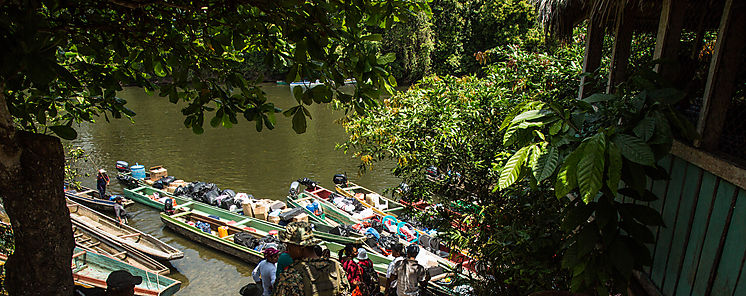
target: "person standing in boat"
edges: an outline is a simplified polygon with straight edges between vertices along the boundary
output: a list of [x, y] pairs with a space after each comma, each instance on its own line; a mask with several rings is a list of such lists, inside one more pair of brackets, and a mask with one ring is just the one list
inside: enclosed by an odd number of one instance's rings
[[336, 260], [320, 258], [314, 253], [314, 246], [322, 242], [314, 237], [311, 225], [306, 222], [292, 222], [287, 225], [285, 230], [280, 232], [278, 236], [279, 240], [286, 244], [288, 254], [293, 258], [294, 262], [277, 280], [273, 295], [282, 296], [290, 295], [295, 296], [318, 296], [322, 295], [345, 296], [350, 295], [350, 286], [344, 271], [341, 266]]
[[120, 224], [125, 223], [123, 224], [128, 224], [128, 215], [123, 205], [123, 200], [121, 196], [116, 196], [115, 201], [114, 209], [115, 215], [117, 219]]
[[256, 284], [262, 288], [262, 296], [269, 296], [272, 294], [273, 286], [275, 285], [276, 275], [276, 265], [279, 255], [279, 251], [272, 247], [264, 249], [263, 251], [265, 259], [260, 262], [253, 271], [251, 274]]
[[110, 179], [104, 169], [100, 169], [98, 172], [97, 177], [97, 188], [100, 195], [99, 198], [103, 199], [107, 198], [105, 197], [106, 187], [109, 185]]

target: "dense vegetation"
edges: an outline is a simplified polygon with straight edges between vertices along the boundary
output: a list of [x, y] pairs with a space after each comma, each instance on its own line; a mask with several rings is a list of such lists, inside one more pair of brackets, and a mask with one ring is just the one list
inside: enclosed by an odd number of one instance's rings
[[[465, 249], [481, 261], [480, 276], [471, 281], [479, 295], [524, 295], [541, 290], [569, 290], [601, 295], [625, 292], [633, 271], [651, 263], [647, 245], [655, 240], [649, 228], [663, 224], [660, 214], [640, 202], [657, 199], [646, 187], [647, 179], [666, 178], [666, 172], [655, 164], [669, 152], [673, 137], [693, 138], [692, 127], [671, 107], [685, 96], [651, 72], [651, 36], [642, 34], [634, 37], [635, 54], [630, 62], [636, 73], [613, 94], [603, 94], [605, 70], [582, 74], [584, 30], [576, 30], [568, 44], [560, 46], [543, 45], [533, 41], [534, 28], [512, 30], [493, 25], [499, 32], [491, 32], [502, 44], [489, 48], [473, 39], [463, 49], [479, 50], [462, 55], [468, 63], [437, 62], [438, 46], [432, 59], [434, 67], [449, 67], [446, 75], [428, 76], [404, 92], [396, 95], [364, 115], [351, 117], [344, 123], [351, 138], [340, 147], [360, 158], [363, 171], [378, 160], [391, 159], [397, 164], [392, 171], [410, 186], [411, 192], [402, 197], [445, 205], [423, 215], [439, 228], [451, 246]], [[594, 95], [576, 100], [581, 75], [595, 76], [597, 84], [588, 85]], [[522, 11], [514, 0], [500, 3], [510, 10], [492, 20], [509, 19]], [[438, 3], [433, 3], [434, 21], [437, 25]], [[464, 8], [453, 4], [450, 9]]]

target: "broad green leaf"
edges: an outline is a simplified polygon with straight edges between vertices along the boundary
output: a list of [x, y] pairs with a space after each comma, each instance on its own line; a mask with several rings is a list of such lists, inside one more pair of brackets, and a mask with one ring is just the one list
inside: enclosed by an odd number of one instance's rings
[[610, 249], [608, 256], [609, 256], [612, 262], [615, 269], [623, 276], [625, 280], [629, 280], [631, 276], [633, 267], [634, 267], [635, 259], [630, 251], [630, 249], [624, 241], [617, 239], [611, 244]]
[[622, 160], [620, 152], [617, 146], [611, 141], [608, 145], [606, 153], [609, 161], [607, 168], [607, 175], [606, 183], [608, 187], [614, 195], [616, 195], [622, 173]]
[[651, 243], [655, 242], [655, 237], [649, 228], [637, 222], [629, 220], [624, 220], [618, 225], [623, 229], [631, 236], [636, 240], [645, 243]]
[[559, 163], [559, 153], [555, 147], [549, 147], [548, 149], [544, 149], [536, 162], [532, 167], [532, 172], [537, 182], [539, 182], [551, 176], [557, 167]]
[[633, 130], [636, 136], [640, 138], [646, 143], [653, 135], [655, 130], [655, 118], [645, 117], [647, 118], [642, 119]]
[[594, 103], [607, 101], [614, 100], [618, 98], [616, 95], [599, 93], [598, 93], [591, 95], [581, 100], [583, 101], [590, 104]]
[[623, 210], [622, 213], [628, 214], [629, 218], [633, 218], [646, 225], [657, 226], [661, 226], [665, 224], [659, 212], [652, 208], [641, 204], [633, 204], [628, 203], [620, 205]]
[[561, 225], [561, 229], [567, 231], [572, 231], [580, 225], [586, 222], [591, 215], [594, 211], [594, 206], [580, 203], [574, 207], [570, 209], [564, 217]]
[[520, 114], [513, 118], [512, 123], [519, 123], [524, 121], [535, 120], [541, 118], [554, 113], [550, 111], [541, 109], [543, 110], [532, 110], [524, 112]]
[[63, 125], [58, 125], [54, 126], [49, 126], [49, 129], [61, 138], [68, 140], [73, 140], [78, 137], [77, 136], [77, 132], [71, 126]]
[[532, 146], [527, 146], [520, 149], [512, 156], [511, 156], [503, 167], [500, 173], [500, 177], [498, 182], [498, 186], [501, 190], [507, 188], [513, 184], [518, 178], [521, 170], [528, 156], [528, 153]]
[[593, 250], [599, 238], [598, 229], [595, 224], [587, 224], [581, 230], [577, 237], [575, 248], [579, 249], [578, 250], [578, 256], [583, 257], [585, 256]]
[[293, 125], [293, 130], [298, 134], [300, 134], [305, 133], [306, 129], [306, 120], [304, 112], [298, 110], [293, 117], [292, 121]]
[[583, 150], [583, 155], [577, 166], [577, 180], [579, 187], [582, 200], [587, 203], [593, 200], [603, 185], [603, 180], [605, 161], [605, 135], [600, 133], [587, 142]]
[[390, 63], [394, 61], [395, 61], [396, 57], [394, 53], [387, 53], [386, 55], [380, 56], [376, 59], [376, 63], [380, 65], [382, 65]]
[[658, 197], [654, 195], [651, 191], [647, 190], [646, 190], [642, 193], [641, 193], [636, 190], [632, 188], [627, 187], [625, 188], [619, 189], [618, 193], [627, 196], [636, 200], [645, 201], [645, 202], [654, 201], [658, 199]]
[[557, 176], [555, 183], [555, 194], [557, 198], [563, 198], [572, 190], [577, 187], [577, 176], [576, 172], [578, 163], [582, 155], [585, 144], [584, 142], [575, 150], [571, 154], [567, 156], [559, 170]]
[[555, 135], [559, 133], [559, 132], [562, 128], [563, 123], [562, 121], [558, 121], [556, 122], [550, 126], [549, 133], [551, 135]]
[[629, 160], [638, 164], [652, 166], [655, 161], [653, 152], [651, 148], [641, 140], [639, 138], [625, 134], [617, 134], [614, 138], [613, 142], [617, 145], [622, 155]]

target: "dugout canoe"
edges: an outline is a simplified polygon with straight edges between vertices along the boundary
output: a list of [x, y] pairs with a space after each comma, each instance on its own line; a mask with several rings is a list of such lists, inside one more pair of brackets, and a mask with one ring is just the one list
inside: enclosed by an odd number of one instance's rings
[[87, 226], [88, 229], [91, 229], [121, 244], [129, 246], [158, 260], [170, 260], [182, 258], [185, 255], [181, 251], [167, 244], [148, 234], [142, 232], [125, 224], [121, 224], [116, 220], [70, 200], [67, 200], [67, 206], [70, 212], [71, 219]]
[[[377, 193], [371, 190], [351, 182], [346, 182], [346, 184], [335, 184], [336, 191], [341, 194], [348, 197], [354, 198], [361, 202], [366, 207], [370, 208], [378, 214], [382, 216], [392, 215], [392, 216], [396, 217], [404, 213], [406, 206], [398, 202]], [[374, 196], [379, 201], [378, 205], [371, 205], [366, 198], [368, 196]]]
[[[114, 205], [117, 203], [109, 198], [112, 197], [108, 194], [102, 199], [98, 191], [87, 187], [81, 186], [77, 188], [70, 188], [69, 184], [66, 184], [65, 195], [67, 198], [92, 209], [101, 212], [114, 213]], [[134, 202], [125, 198], [122, 203], [125, 208], [135, 203]]]
[[100, 234], [93, 230], [87, 228], [87, 226], [72, 219], [74, 239], [76, 246], [123, 262], [138, 268], [154, 273], [166, 275], [171, 271], [166, 266], [154, 259], [127, 245], [120, 244], [108, 237]]
[[77, 283], [86, 286], [90, 286], [106, 288], [106, 279], [111, 272], [118, 270], [126, 270], [133, 275], [142, 277], [142, 284], [135, 286], [135, 295], [148, 296], [168, 296], [173, 295], [181, 288], [181, 282], [168, 277], [147, 271], [97, 253], [85, 250], [81, 248], [76, 248], [72, 258], [73, 280]]
[[[249, 226], [264, 232], [268, 232], [272, 230], [281, 230], [285, 227], [278, 224], [242, 215], [200, 202], [181, 197], [171, 195], [166, 192], [147, 186], [142, 186], [134, 189], [125, 189], [123, 193], [136, 202], [152, 207], [159, 210], [163, 210], [163, 203], [147, 197], [155, 192], [162, 196], [165, 195], [173, 199], [176, 203], [175, 208], [181, 208], [185, 207], [193, 211], [197, 211], [206, 215], [214, 215], [225, 221], [233, 221], [242, 225]], [[346, 244], [360, 243], [364, 239], [362, 235], [354, 234], [348, 237], [331, 234], [329, 232], [333, 227], [323, 223], [311, 221], [314, 225], [314, 235], [325, 241], [331, 241]]]

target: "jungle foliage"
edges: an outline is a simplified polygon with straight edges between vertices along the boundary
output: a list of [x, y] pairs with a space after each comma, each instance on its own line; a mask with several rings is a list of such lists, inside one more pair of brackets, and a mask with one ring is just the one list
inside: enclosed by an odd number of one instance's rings
[[[444, 76], [428, 76], [407, 91], [385, 100], [382, 106], [371, 109], [367, 116], [353, 117], [344, 125], [351, 138], [339, 148], [354, 152], [361, 160], [364, 169], [375, 162], [390, 159], [397, 163], [393, 172], [405, 181], [412, 190], [407, 197], [448, 205], [431, 218], [452, 246], [467, 249], [479, 259], [486, 275], [482, 280], [472, 282], [480, 294], [498, 293], [510, 295], [524, 295], [536, 291], [567, 287], [570, 275], [560, 267], [564, 234], [559, 227], [567, 201], [555, 198], [548, 183], [531, 190], [529, 182], [521, 181], [521, 185], [496, 192], [501, 167], [513, 153], [512, 148], [503, 144], [504, 131], [499, 129], [500, 124], [512, 115], [513, 107], [562, 98], [569, 100], [574, 97], [579, 80], [581, 55], [577, 46], [560, 49], [550, 54], [531, 52], [517, 46], [504, 46], [491, 51], [490, 58], [494, 64], [487, 67], [485, 78]], [[440, 172], [435, 179], [424, 174], [429, 167], [434, 167]], [[454, 217], [449, 208], [464, 215]], [[449, 227], [455, 223], [461, 227]]]

